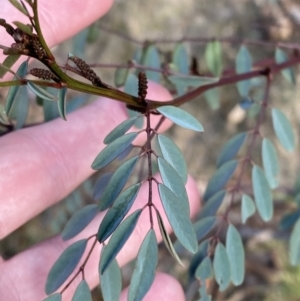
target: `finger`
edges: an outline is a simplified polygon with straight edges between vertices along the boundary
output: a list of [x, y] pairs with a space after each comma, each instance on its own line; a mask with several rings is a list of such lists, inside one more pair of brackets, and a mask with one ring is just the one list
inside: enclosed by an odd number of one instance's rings
[[[106, 99], [102, 99], [67, 116], [68, 122], [59, 119], [34, 127], [20, 130], [0, 138], [0, 170], [5, 171], [0, 174], [0, 189], [1, 193], [0, 212], [0, 239], [5, 236], [48, 207], [62, 199], [94, 172], [90, 166], [97, 155], [104, 146], [103, 139], [118, 123], [127, 118], [124, 106], [118, 102]], [[171, 99], [171, 96], [167, 90], [157, 84], [149, 83], [149, 97], [162, 100]]]
[[[185, 299], [184, 293], [182, 288], [178, 281], [169, 275], [161, 273], [157, 273], [155, 277], [154, 281], [149, 291], [143, 299], [143, 301], [158, 301], [156, 300], [163, 301], [184, 301]], [[120, 301], [126, 301], [128, 294], [128, 288], [126, 288], [121, 295]]]
[[[90, 236], [96, 233], [104, 214], [102, 212], [97, 218], [92, 221], [87, 228], [83, 231], [72, 241], [63, 242], [59, 236], [46, 241], [16, 256], [0, 265], [0, 293], [4, 300], [16, 301], [23, 300], [41, 300], [44, 296], [44, 288], [47, 275], [52, 265], [66, 247], [73, 242]], [[117, 257], [120, 266], [123, 266], [135, 257], [143, 240], [150, 228], [149, 215], [147, 207], [143, 212], [135, 229], [126, 244]], [[91, 288], [95, 287], [99, 281], [98, 271], [99, 255], [102, 247], [98, 243], [88, 262], [85, 274], [88, 282]], [[187, 190], [190, 203], [190, 207], [191, 215], [195, 215], [199, 209], [199, 195], [196, 184], [190, 177], [187, 183]], [[148, 201], [148, 189], [147, 185], [143, 185], [135, 202], [131, 211], [132, 212], [144, 206]], [[171, 228], [164, 213], [158, 194], [157, 189], [153, 190], [153, 200], [155, 205], [161, 214], [167, 229], [170, 233]], [[66, 300], [70, 300], [80, 279], [78, 277], [64, 293]], [[161, 241], [160, 233], [155, 219], [154, 218], [155, 230], [158, 241]]]
[[[69, 38], [91, 24], [106, 13], [110, 8], [112, 6], [113, 0], [103, 0], [100, 2], [97, 0], [88, 0], [84, 1], [64, 0], [65, 1], [55, 0], [51, 1], [45, 0], [38, 0], [38, 10], [42, 31], [47, 43], [51, 47]], [[28, 18], [11, 5], [10, 1], [2, 1], [1, 4], [0, 18], [6, 19], [7, 22], [18, 21], [24, 22], [25, 24], [29, 23]], [[5, 29], [1, 27], [0, 30], [0, 44], [8, 46], [14, 41], [6, 32]], [[0, 57], [0, 61], [2, 61], [4, 56], [1, 51]]]

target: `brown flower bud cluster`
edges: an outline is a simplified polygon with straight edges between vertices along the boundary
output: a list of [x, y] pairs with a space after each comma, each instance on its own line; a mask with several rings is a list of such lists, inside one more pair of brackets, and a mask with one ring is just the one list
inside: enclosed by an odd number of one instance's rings
[[59, 82], [59, 80], [51, 71], [39, 68], [34, 68], [30, 70], [30, 74], [36, 77], [41, 78], [45, 80], [53, 80], [57, 82]]
[[145, 100], [147, 93], [147, 87], [148, 89], [147, 82], [148, 84], [146, 74], [144, 72], [140, 72], [138, 76], [138, 95], [140, 99], [141, 100]]
[[102, 82], [95, 72], [92, 69], [85, 61], [80, 58], [75, 56], [71, 56], [69, 59], [77, 66], [80, 71], [82, 76], [92, 82], [93, 85], [100, 87], [106, 87]]

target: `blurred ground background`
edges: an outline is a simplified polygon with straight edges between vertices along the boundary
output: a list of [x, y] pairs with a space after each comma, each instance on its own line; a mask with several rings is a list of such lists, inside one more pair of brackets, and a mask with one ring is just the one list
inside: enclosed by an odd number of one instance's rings
[[[284, 0], [280, 1], [273, 0], [228, 0], [224, 1], [212, 0], [187, 0], [183, 2], [175, 0], [154, 0], [150, 1], [134, 0], [116, 0], [112, 10], [98, 22], [93, 31], [97, 36], [96, 41], [87, 45], [84, 55], [87, 63], [123, 64], [132, 58], [138, 45], [110, 32], [114, 30], [140, 41], [160, 39], [180, 39], [184, 37], [225, 37], [278, 42], [300, 42], [300, 2]], [[213, 300], [228, 300], [233, 301], [260, 300], [264, 301], [275, 300], [300, 300], [300, 268], [291, 268], [288, 263], [287, 244], [290, 231], [278, 231], [278, 224], [284, 212], [291, 211], [294, 207], [290, 193], [294, 188], [299, 168], [299, 147], [291, 155], [278, 146], [278, 151], [281, 163], [280, 186], [274, 193], [275, 207], [275, 216], [271, 223], [264, 224], [259, 217], [252, 217], [246, 225], [240, 225], [240, 204], [234, 207], [229, 218], [240, 230], [245, 244], [247, 257], [245, 282], [241, 287], [232, 287], [220, 294], [212, 285]], [[205, 185], [215, 169], [215, 163], [219, 152], [223, 144], [236, 133], [247, 130], [254, 125], [255, 117], [246, 117], [244, 111], [237, 106], [240, 100], [236, 87], [232, 85], [221, 89], [220, 109], [212, 110], [202, 96], [185, 106], [204, 125], [205, 131], [201, 136], [174, 126], [169, 133], [185, 154], [190, 173], [197, 181], [199, 188], [203, 191]], [[94, 182], [93, 178], [60, 203], [42, 214], [0, 242], [0, 252], [5, 258], [9, 258], [35, 243], [60, 232], [71, 214], [85, 204], [92, 203], [91, 190]], [[282, 109], [293, 123], [295, 129], [299, 129], [300, 117], [299, 90], [278, 76], [274, 80], [270, 96], [272, 105]], [[177, 266], [162, 246], [158, 270], [170, 272], [180, 279], [188, 292], [188, 300], [194, 300], [197, 296], [197, 287], [195, 283], [188, 287], [186, 272]], [[204, 74], [208, 72], [204, 60], [205, 44], [196, 44], [184, 43], [190, 55], [197, 59], [200, 73]], [[239, 48], [238, 44], [223, 43], [223, 56], [225, 69], [233, 69], [235, 57]], [[274, 56], [274, 47], [248, 46], [255, 61]], [[56, 47], [55, 54], [64, 63], [68, 52], [74, 52], [74, 39]], [[97, 72], [106, 83], [114, 84], [114, 69], [98, 68]], [[42, 109], [32, 105], [28, 122], [42, 121]], [[262, 131], [274, 141], [269, 115]], [[129, 265], [123, 269], [124, 285], [128, 284], [133, 265]], [[174, 44], [158, 45], [164, 52], [172, 51]], [[94, 290], [94, 300], [100, 300], [99, 289]], [[250, 184], [250, 177], [245, 176], [245, 187]], [[259, 146], [254, 159], [260, 160]], [[299, 132], [296, 138], [299, 142]]]

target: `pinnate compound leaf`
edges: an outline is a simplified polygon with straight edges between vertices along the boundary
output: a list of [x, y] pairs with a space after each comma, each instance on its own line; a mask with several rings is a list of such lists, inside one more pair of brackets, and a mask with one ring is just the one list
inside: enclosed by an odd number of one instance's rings
[[27, 16], [28, 16], [28, 14], [26, 10], [18, 0], [9, 0], [10, 3], [17, 9], [22, 13]]
[[[120, 268], [116, 259], [114, 259], [106, 270], [101, 276], [100, 279], [100, 283], [102, 294], [103, 300], [106, 301], [119, 301], [122, 287], [122, 277]], [[100, 269], [100, 264], [99, 267], [99, 275], [101, 274]]]
[[48, 275], [45, 290], [48, 295], [56, 291], [67, 279], [75, 269], [79, 262], [86, 248], [87, 243], [87, 239], [83, 239], [76, 242], [70, 245], [60, 256], [54, 264], [51, 269]]
[[200, 280], [205, 280], [213, 277], [213, 272], [212, 263], [210, 257], [206, 256], [204, 259], [201, 263], [196, 270], [195, 275], [195, 277], [199, 279]]
[[117, 255], [124, 245], [130, 236], [134, 229], [143, 210], [139, 209], [134, 212], [122, 222], [122, 223], [116, 230], [112, 235], [107, 245], [103, 251], [101, 256], [100, 263], [100, 274], [103, 274], [113, 260]]
[[221, 190], [208, 199], [208, 200], [204, 205], [199, 215], [199, 218], [204, 218], [210, 216], [214, 216], [220, 207], [226, 194], [226, 192], [225, 190]]
[[174, 169], [175, 169], [182, 179], [184, 184], [186, 184], [188, 176], [186, 163], [182, 153], [178, 147], [172, 140], [167, 137], [163, 135], [160, 134], [157, 136], [160, 149], [165, 160], [172, 165]]
[[217, 160], [217, 167], [219, 168], [225, 163], [233, 159], [236, 154], [237, 154], [245, 140], [247, 136], [247, 134], [245, 131], [244, 133], [240, 133], [231, 138], [222, 149]]
[[226, 250], [223, 244], [222, 243], [218, 243], [216, 248], [215, 251], [213, 265], [214, 272], [216, 281], [219, 285], [219, 291], [223, 291], [229, 286], [231, 279], [230, 264]]
[[[13, 66], [18, 59], [19, 59], [20, 55], [8, 55], [5, 59], [2, 64], [0, 64], [0, 74], [0, 78], [3, 78], [6, 73], [8, 72], [7, 67], [9, 69]], [[5, 68], [2, 67], [1, 65], [2, 65], [6, 67], [6, 68]]]
[[119, 166], [112, 176], [109, 182], [104, 191], [99, 203], [99, 210], [102, 211], [106, 210], [107, 208], [111, 206], [118, 196], [124, 187], [132, 172], [137, 162], [138, 162], [139, 156], [136, 156], [126, 161], [121, 165]]
[[161, 234], [165, 245], [168, 250], [174, 259], [182, 266], [184, 266], [177, 253], [175, 249], [168, 233], [166, 229], [162, 219], [160, 215], [159, 211], [156, 211], [157, 218], [160, 231]]
[[105, 241], [114, 231], [122, 221], [130, 209], [132, 205], [138, 194], [139, 188], [140, 190], [141, 184], [139, 183], [130, 187], [121, 193], [116, 200], [113, 205], [108, 211], [104, 217], [99, 227], [97, 238], [99, 242]]
[[187, 214], [190, 214], [190, 211], [188, 197], [185, 186], [181, 178], [177, 172], [164, 158], [160, 157], [158, 157], [158, 165], [162, 180], [163, 180], [164, 185], [172, 191], [181, 201], [183, 206], [185, 207]]
[[62, 301], [62, 295], [59, 293], [55, 293], [57, 294], [54, 294], [50, 296], [49, 296], [42, 301]]
[[93, 220], [96, 215], [98, 211], [98, 207], [96, 204], [92, 204], [84, 207], [79, 210], [75, 213], [73, 215], [69, 220], [65, 226], [61, 234], [63, 240], [67, 240], [72, 238], [76, 236], [78, 234]]
[[82, 280], [77, 287], [75, 291], [74, 295], [72, 299], [72, 301], [92, 301], [92, 295], [89, 287], [86, 281], [87, 280]]
[[58, 102], [57, 100], [58, 110], [60, 115], [62, 119], [66, 121], [66, 96], [67, 88], [64, 87], [64, 88], [58, 90]]
[[137, 132], [133, 132], [125, 135], [115, 140], [110, 144], [105, 147], [98, 155], [92, 164], [92, 168], [95, 170], [99, 170], [107, 165], [120, 155], [131, 143], [137, 136], [138, 134]]
[[36, 95], [45, 100], [48, 100], [53, 101], [58, 99], [55, 96], [48, 92], [44, 89], [30, 81], [27, 81], [27, 85], [30, 90]]
[[222, 47], [220, 42], [218, 41], [212, 41], [207, 44], [205, 51], [205, 59], [207, 66], [209, 70], [213, 75], [218, 77], [221, 75], [222, 71]]
[[275, 148], [273, 144], [269, 139], [265, 138], [264, 137], [262, 144], [262, 157], [263, 165], [266, 177], [271, 188], [273, 189], [277, 187], [278, 185], [279, 164], [277, 154]]
[[292, 231], [290, 239], [289, 246], [290, 263], [294, 266], [298, 265], [300, 262], [300, 219], [298, 219]]
[[165, 211], [169, 221], [174, 231], [174, 232], [178, 239], [185, 248], [194, 254], [198, 248], [196, 235], [192, 224], [190, 220], [189, 216], [186, 211], [186, 206], [183, 205], [181, 200], [168, 188], [164, 184], [159, 184], [158, 187], [161, 200]]
[[105, 144], [109, 144], [113, 142], [115, 140], [124, 135], [135, 123], [137, 119], [137, 117], [132, 117], [134, 118], [130, 118], [124, 121], [115, 128], [105, 137], [104, 142]]
[[257, 209], [262, 219], [266, 222], [270, 220], [272, 220], [271, 219], [273, 215], [273, 205], [271, 191], [263, 170], [259, 167], [255, 165], [252, 170], [252, 179], [254, 196], [256, 204]]
[[[154, 68], [160, 68], [160, 58], [159, 53], [157, 47], [153, 45], [148, 45], [143, 51], [141, 60], [141, 64], [147, 66]], [[160, 81], [161, 73], [159, 72], [148, 70], [146, 70], [145, 73], [147, 77], [148, 80], [153, 80], [151, 81], [159, 82]]]
[[172, 62], [177, 66], [178, 70], [181, 74], [189, 74], [189, 57], [187, 52], [186, 49], [182, 43], [180, 43], [176, 45], [173, 51], [172, 58]]
[[212, 196], [223, 188], [230, 179], [232, 176], [237, 166], [238, 162], [237, 160], [232, 160], [223, 164], [216, 172], [209, 181], [204, 195], [203, 197], [204, 201], [208, 201]]
[[[11, 112], [17, 96], [19, 92], [21, 87], [19, 86], [13, 86], [11, 87], [10, 88], [7, 97], [5, 107], [5, 112], [7, 116], [11, 116], [10, 115]], [[29, 62], [25, 61], [19, 67], [16, 73], [20, 78], [24, 78], [26, 74], [28, 67], [28, 63]], [[16, 80], [19, 78], [16, 76], [14, 76], [14, 80]]]
[[288, 151], [292, 151], [295, 147], [295, 139], [293, 131], [293, 128], [291, 124], [284, 113], [277, 109], [273, 108], [272, 111], [273, 127], [275, 131], [275, 133], [279, 141], [284, 148]]
[[230, 224], [227, 232], [226, 243], [226, 248], [229, 261], [230, 265], [231, 277], [232, 283], [237, 286], [243, 283], [245, 272], [245, 254], [242, 240], [240, 235], [236, 228], [231, 224]]
[[[250, 72], [252, 68], [252, 59], [251, 55], [248, 50], [244, 45], [242, 45], [237, 55], [236, 60], [236, 73], [239, 74]], [[239, 92], [239, 93], [243, 98], [247, 98], [251, 85], [251, 80], [244, 80], [237, 83], [237, 88]]]
[[162, 106], [157, 109], [160, 113], [169, 119], [176, 124], [180, 125], [182, 127], [193, 130], [201, 132], [203, 132], [203, 128], [201, 124], [191, 115], [185, 111], [179, 108], [172, 106]]
[[141, 246], [139, 250], [135, 266], [131, 280], [129, 288], [128, 297], [128, 301], [141, 301], [149, 290], [154, 280], [155, 275], [155, 271], [158, 260], [158, 251], [157, 242], [154, 230], [150, 229], [143, 241]]
[[96, 200], [100, 200], [101, 196], [102, 198], [103, 193], [111, 178], [113, 174], [113, 172], [108, 172], [103, 174], [102, 174], [96, 182], [93, 189], [93, 199]]
[[242, 199], [241, 209], [242, 223], [246, 223], [247, 219], [253, 215], [255, 213], [256, 209], [255, 205], [251, 197], [245, 194], [243, 194]]
[[[296, 77], [293, 68], [286, 68], [281, 71], [282, 75], [291, 83], [295, 85], [296, 83]], [[276, 48], [275, 55], [275, 60], [277, 64], [280, 64], [285, 62], [288, 60], [288, 56], [287, 55], [282, 49], [278, 48]]]

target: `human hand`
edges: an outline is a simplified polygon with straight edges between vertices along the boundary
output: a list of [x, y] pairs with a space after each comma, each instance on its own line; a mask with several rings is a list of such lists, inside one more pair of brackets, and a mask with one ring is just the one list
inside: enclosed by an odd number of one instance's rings
[[[102, 98], [90, 105], [68, 115], [68, 121], [57, 120], [38, 126], [20, 130], [7, 135], [0, 139], [0, 213], [0, 238], [3, 238], [29, 220], [67, 195], [84, 180], [92, 174], [91, 164], [96, 156], [104, 146], [102, 142], [107, 133], [111, 131], [115, 126], [127, 117], [125, 107], [118, 102]], [[41, 300], [45, 297], [44, 288], [47, 275], [54, 262], [66, 247], [76, 240], [87, 237], [96, 232], [103, 216], [101, 212], [86, 229], [73, 240], [65, 242], [58, 236], [43, 242], [19, 254], [7, 261], [0, 262], [0, 292], [1, 300], [14, 301]], [[106, 12], [111, 5], [111, 1], [101, 1], [101, 8], [97, 0], [81, 1], [55, 1], [39, 0], [39, 10], [43, 32], [49, 45], [53, 45], [71, 36], [94, 21]], [[158, 273], [150, 291], [144, 300], [184, 300], [184, 296], [181, 288], [177, 281], [170, 276]], [[149, 215], [144, 211], [135, 230], [117, 258], [120, 265], [124, 265], [136, 256], [139, 247], [149, 228]], [[85, 275], [91, 289], [95, 287], [99, 280], [97, 268], [101, 246], [99, 244], [94, 251], [86, 267]], [[10, 23], [15, 20], [26, 21], [7, 1], [2, 4], [0, 17], [4, 18]], [[190, 201], [191, 215], [198, 211], [199, 197], [195, 183], [189, 178], [187, 189]], [[149, 98], [159, 100], [166, 100], [171, 98], [169, 92], [157, 84], [149, 83]], [[132, 210], [142, 207], [147, 201], [148, 191], [147, 187], [142, 187]], [[64, 300], [70, 300], [79, 281], [75, 281], [66, 291], [63, 295]], [[154, 201], [158, 209], [163, 212], [157, 192], [154, 192]], [[0, 40], [10, 42], [9, 37], [5, 31], [1, 29]], [[169, 232], [171, 230], [165, 216], [162, 214]], [[126, 293], [123, 291], [121, 300], [126, 300]], [[157, 239], [162, 239], [156, 226]]]

